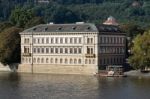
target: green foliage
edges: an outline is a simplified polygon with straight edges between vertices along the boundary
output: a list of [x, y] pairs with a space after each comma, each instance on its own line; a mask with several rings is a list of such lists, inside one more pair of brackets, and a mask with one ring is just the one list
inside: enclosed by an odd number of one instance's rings
[[31, 9], [27, 9], [19, 7], [16, 7], [12, 12], [10, 17], [10, 21], [11, 21], [13, 25], [15, 25], [19, 27], [24, 27], [27, 22], [32, 19], [33, 16], [34, 18], [34, 15]]
[[11, 28], [6, 29], [0, 33], [0, 41], [1, 39], [0, 44], [0, 62], [5, 65], [8, 65], [6, 64], [11, 65], [13, 63], [19, 63], [20, 61], [20, 37], [19, 33], [22, 29], [14, 27], [9, 27]]
[[3, 30], [12, 26], [12, 24], [8, 22], [2, 22], [4, 23], [0, 23], [0, 32], [4, 31]]
[[44, 24], [45, 23], [43, 19], [44, 18], [39, 17], [35, 17], [33, 18], [25, 24], [25, 27], [26, 29], [40, 24]]
[[138, 69], [144, 69], [146, 67], [150, 67], [150, 39], [149, 41], [150, 35], [150, 31], [145, 32], [143, 35], [138, 35], [134, 40], [134, 45], [131, 50], [131, 51], [133, 55], [129, 57], [129, 62], [133, 68]]
[[[60, 23], [71, 23], [77, 21], [84, 21], [98, 23], [102, 23], [107, 17], [111, 15], [115, 17], [119, 22], [125, 24], [129, 22], [137, 24], [143, 27], [145, 27], [149, 25], [150, 21], [149, 19], [150, 15], [150, 1], [148, 0], [138, 0], [140, 5], [138, 6], [132, 6], [132, 5], [135, 0], [49, 0], [52, 1], [48, 4], [40, 4], [33, 2], [36, 0], [1, 0], [0, 7], [1, 11], [0, 12], [0, 22], [3, 21], [8, 20], [11, 14], [11, 20], [13, 24], [17, 24], [17, 26], [19, 26], [23, 27], [23, 25], [25, 25], [27, 20], [30, 19], [30, 16], [35, 15], [33, 16], [43, 17], [45, 22], [47, 23], [51, 21], [51, 22]], [[21, 6], [19, 9], [15, 8], [17, 6]]]

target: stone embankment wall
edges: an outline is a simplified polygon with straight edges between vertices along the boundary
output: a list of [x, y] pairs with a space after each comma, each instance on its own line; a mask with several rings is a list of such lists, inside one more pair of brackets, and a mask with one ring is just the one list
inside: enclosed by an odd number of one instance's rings
[[4, 66], [4, 65], [0, 63], [0, 71], [8, 72], [12, 71], [11, 70], [8, 65], [6, 66]]
[[28, 65], [23, 64], [19, 65], [18, 70], [18, 72], [31, 73], [32, 73], [33, 70], [33, 73], [43, 73], [58, 74], [74, 74], [89, 75], [93, 75], [97, 73], [98, 71], [98, 70], [97, 66], [64, 66], [60, 65], [62, 66], [56, 65], [33, 65], [33, 69], [32, 70], [32, 65]]

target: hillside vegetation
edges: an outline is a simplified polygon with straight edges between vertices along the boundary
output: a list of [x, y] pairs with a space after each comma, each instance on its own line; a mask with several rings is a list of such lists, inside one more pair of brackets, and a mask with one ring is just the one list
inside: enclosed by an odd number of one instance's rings
[[33, 1], [36, 1], [34, 0], [0, 0], [0, 22], [9, 20], [11, 13], [16, 7], [20, 7], [26, 9], [31, 10], [35, 16], [42, 17], [46, 23], [50, 22], [61, 23], [71, 23], [77, 21], [82, 21], [89, 22], [100, 23], [104, 21], [107, 17], [111, 15], [115, 17], [119, 22], [120, 23], [134, 23], [139, 25], [143, 27], [148, 26], [149, 26], [150, 21], [149, 16], [150, 18], [150, 1], [148, 0], [139, 0], [134, 4], [135, 0], [50, 0], [50, 3], [48, 4], [39, 4]]

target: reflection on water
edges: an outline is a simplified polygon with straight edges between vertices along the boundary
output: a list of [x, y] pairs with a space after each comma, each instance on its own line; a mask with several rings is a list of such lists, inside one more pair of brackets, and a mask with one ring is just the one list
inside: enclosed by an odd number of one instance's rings
[[102, 78], [94, 76], [89, 76], [69, 75], [53, 75], [37, 74], [31, 75], [33, 74], [18, 74], [4, 73], [0, 73], [0, 99], [150, 99], [150, 79], [146, 78], [141, 79], [135, 78], [128, 78], [130, 77], [124, 78]]

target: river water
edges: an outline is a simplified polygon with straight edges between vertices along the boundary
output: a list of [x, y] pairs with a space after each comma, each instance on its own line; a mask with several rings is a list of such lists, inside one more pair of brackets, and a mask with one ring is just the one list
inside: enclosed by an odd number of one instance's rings
[[91, 76], [70, 75], [56, 75], [36, 74], [20, 74], [4, 73], [0, 73], [0, 99], [150, 99], [150, 79], [148, 78], [133, 78], [129, 77], [123, 78], [110, 78]]

